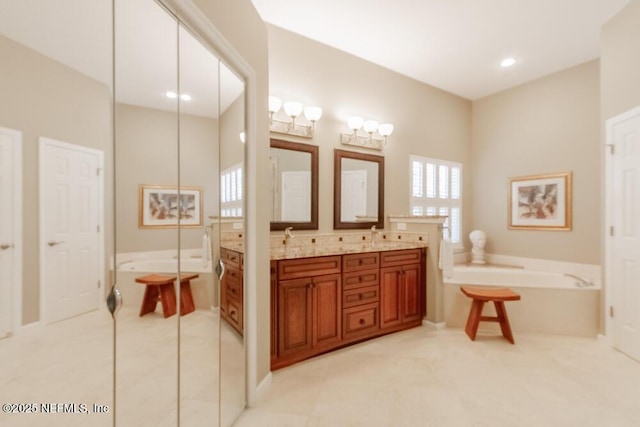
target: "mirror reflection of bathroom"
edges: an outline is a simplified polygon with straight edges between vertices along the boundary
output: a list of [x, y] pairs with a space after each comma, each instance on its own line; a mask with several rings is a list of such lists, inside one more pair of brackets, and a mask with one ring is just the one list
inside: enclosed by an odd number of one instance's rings
[[[112, 320], [103, 300], [109, 287], [109, 257], [113, 244], [112, 212], [105, 202], [113, 198], [112, 101], [112, 35], [111, 0], [77, 1], [0, 1], [0, 51], [3, 55], [0, 70], [0, 212], [0, 358], [3, 364], [0, 375], [0, 402], [83, 402], [113, 409], [113, 340]], [[51, 414], [40, 413], [48, 407], [39, 407], [37, 414], [30, 414], [29, 425], [52, 425]], [[93, 417], [91, 424], [97, 426], [112, 425], [112, 413]], [[77, 414], [56, 414], [56, 422], [72, 426]], [[0, 413], [0, 426], [16, 421], [14, 414]]]
[[281, 148], [270, 147], [270, 158], [272, 166], [273, 208], [271, 220], [279, 222], [307, 222], [311, 220], [311, 153]]
[[116, 424], [135, 425], [140, 419], [160, 424], [165, 420], [176, 420], [178, 411], [178, 322], [175, 278], [178, 271], [178, 233], [179, 199], [177, 195], [179, 142], [178, 98], [166, 95], [178, 92], [178, 21], [154, 2], [146, 0], [115, 0], [115, 57], [115, 137], [116, 168], [115, 185], [115, 205], [116, 236], [115, 248], [116, 284], [123, 297], [123, 305], [116, 320]]
[[340, 220], [343, 222], [374, 222], [378, 221], [378, 180], [379, 174], [378, 167], [378, 163], [363, 160], [348, 158], [341, 158], [341, 211]]
[[245, 386], [246, 382], [245, 333], [244, 308], [245, 304], [244, 265], [245, 233], [244, 227], [246, 183], [245, 154], [246, 134], [245, 101], [245, 83], [221, 60], [219, 64], [220, 142], [220, 190], [219, 198], [220, 214], [217, 224], [220, 258], [225, 263], [225, 272], [220, 285], [220, 425], [229, 426], [240, 415], [246, 404]]

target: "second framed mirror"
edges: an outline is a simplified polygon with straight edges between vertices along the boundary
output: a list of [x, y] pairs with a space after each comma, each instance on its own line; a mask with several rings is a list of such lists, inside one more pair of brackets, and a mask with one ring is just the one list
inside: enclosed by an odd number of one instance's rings
[[272, 195], [271, 230], [283, 230], [289, 227], [299, 230], [318, 230], [318, 146], [274, 139], [271, 139], [271, 147], [270, 156], [272, 171]]
[[384, 228], [384, 157], [380, 156], [335, 149], [334, 154], [334, 229], [363, 229], [373, 227]]

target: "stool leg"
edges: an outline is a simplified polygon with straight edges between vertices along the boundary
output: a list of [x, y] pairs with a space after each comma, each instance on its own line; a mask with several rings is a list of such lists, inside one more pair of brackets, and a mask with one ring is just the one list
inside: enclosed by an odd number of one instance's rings
[[152, 286], [145, 286], [145, 290], [142, 302], [139, 316], [141, 317], [144, 315], [155, 311], [156, 306], [158, 299], [158, 291], [156, 286]]
[[185, 315], [195, 311], [195, 307], [191, 290], [190, 281], [189, 280], [181, 282], [180, 287], [180, 316]]
[[474, 299], [471, 308], [465, 329], [465, 331], [472, 341], [475, 341], [476, 336], [478, 327], [480, 320], [483, 308], [485, 302], [483, 301]]
[[497, 313], [498, 321], [500, 325], [503, 336], [509, 341], [513, 344], [515, 344], [507, 314], [505, 306], [503, 301], [494, 301], [495, 308]]
[[168, 284], [160, 286], [160, 297], [163, 309], [163, 314], [165, 318], [172, 316], [176, 313], [176, 296], [173, 282]]

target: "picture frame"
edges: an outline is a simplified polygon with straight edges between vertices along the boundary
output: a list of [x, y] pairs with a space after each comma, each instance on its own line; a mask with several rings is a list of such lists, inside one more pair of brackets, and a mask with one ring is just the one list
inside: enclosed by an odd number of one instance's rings
[[191, 186], [174, 186], [152, 185], [139, 185], [139, 228], [163, 228], [184, 227], [195, 228], [203, 225], [202, 213], [202, 188]]
[[508, 229], [536, 230], [567, 231], [572, 230], [572, 171], [563, 173], [547, 174], [518, 177], [509, 179], [509, 220]]

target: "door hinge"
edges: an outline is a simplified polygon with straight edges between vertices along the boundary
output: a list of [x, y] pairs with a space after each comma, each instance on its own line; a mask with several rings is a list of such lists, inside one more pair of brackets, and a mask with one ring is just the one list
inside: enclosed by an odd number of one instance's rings
[[612, 226], [610, 226], [609, 230], [610, 236], [614, 236], [614, 227]]
[[609, 152], [611, 155], [615, 154], [615, 145], [613, 144], [608, 144], [606, 146], [609, 148]]
[[99, 285], [97, 286], [99, 290], [101, 287], [101, 282], [99, 279], [97, 283]]
[[97, 225], [97, 231], [99, 234], [100, 230], [100, 225]]
[[101, 168], [97, 168], [96, 171], [96, 175], [99, 176], [101, 175], [102, 170]]
[[611, 306], [609, 308], [609, 314], [612, 319], [614, 316], [614, 308], [615, 307]]

